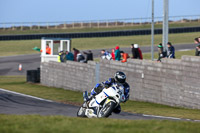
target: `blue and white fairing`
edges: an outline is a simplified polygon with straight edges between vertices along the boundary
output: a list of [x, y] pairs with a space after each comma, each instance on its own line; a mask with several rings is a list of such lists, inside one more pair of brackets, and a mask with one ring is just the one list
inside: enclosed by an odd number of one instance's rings
[[[124, 90], [123, 86], [120, 86], [116, 84], [113, 84], [112, 86], [106, 89], [105, 87], [102, 91], [102, 92], [95, 96], [95, 98], [91, 100], [90, 104], [89, 102], [89, 107], [96, 107], [100, 106], [100, 105], [107, 97], [107, 100], [111, 101], [109, 100], [111, 100], [117, 103], [117, 105], [121, 103], [119, 102], [124, 102], [125, 100]], [[105, 102], [107, 102], [106, 100]]]

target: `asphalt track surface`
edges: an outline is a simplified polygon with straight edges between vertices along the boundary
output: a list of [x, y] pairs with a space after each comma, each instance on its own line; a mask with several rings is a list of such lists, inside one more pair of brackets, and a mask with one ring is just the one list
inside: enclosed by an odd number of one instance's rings
[[[26, 71], [36, 69], [40, 67], [40, 60], [41, 62], [40, 54], [34, 54], [30, 55], [22, 55], [16, 56], [0, 57], [0, 75], [26, 75]], [[178, 45], [174, 45], [176, 51], [185, 50], [191, 50], [195, 48], [195, 44], [176, 44]], [[150, 46], [143, 46], [145, 47], [140, 47], [143, 53], [148, 53], [151, 51]], [[101, 49], [96, 49], [98, 50], [92, 50], [94, 58], [99, 57]], [[123, 48], [119, 49], [121, 50], [130, 54], [131, 54], [131, 49], [129, 48]], [[18, 71], [19, 65], [20, 64], [22, 64], [22, 71]], [[154, 46], [154, 51], [157, 52], [157, 48], [155, 47]], [[107, 49], [105, 50], [111, 51], [111, 49]]]
[[[47, 100], [27, 95], [6, 90], [0, 88], [0, 114], [15, 114], [22, 115], [29, 114], [48, 115], [60, 115], [73, 117], [77, 117], [76, 114], [79, 108], [80, 107], [72, 105], [59, 103], [49, 100]], [[136, 114], [124, 112], [119, 113], [121, 114], [116, 114], [112, 113], [112, 115], [108, 118], [117, 119], [121, 119], [140, 120], [157, 119], [162, 120], [176, 120], [193, 121], [200, 122], [197, 120], [183, 119], [171, 117], [156, 116], [140, 114]]]

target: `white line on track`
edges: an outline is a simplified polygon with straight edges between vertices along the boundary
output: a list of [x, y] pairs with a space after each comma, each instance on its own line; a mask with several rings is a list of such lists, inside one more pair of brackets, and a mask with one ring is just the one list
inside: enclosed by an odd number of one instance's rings
[[11, 91], [4, 89], [0, 88], [0, 91], [8, 92], [14, 94], [21, 95], [22, 96], [31, 98], [43, 101], [50, 102], [54, 102], [51, 100], [49, 100], [37, 97], [33, 96], [20, 93], [12, 91]]
[[[152, 115], [147, 115], [143, 114], [143, 116], [150, 117], [158, 118], [169, 119], [177, 120], [181, 120], [181, 118], [171, 117], [160, 116]], [[188, 120], [189, 120], [189, 119], [188, 118]]]

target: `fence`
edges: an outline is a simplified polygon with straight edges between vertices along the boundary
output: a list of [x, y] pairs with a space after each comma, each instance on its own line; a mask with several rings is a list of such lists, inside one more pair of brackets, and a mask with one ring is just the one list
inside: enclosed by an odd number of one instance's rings
[[[98, 32], [94, 32], [76, 33], [64, 33], [46, 34], [35, 34], [17, 35], [0, 35], [0, 41], [7, 40], [26, 40], [41, 39], [42, 37], [59, 38], [83, 38], [100, 37], [108, 37], [123, 36], [140, 35], [147, 35], [151, 34], [151, 30], [150, 29], [147, 29], [143, 30], [130, 30], [114, 31]], [[196, 32], [200, 32], [200, 27], [185, 27], [181, 28], [171, 28], [169, 29], [169, 33], [179, 33]], [[154, 34], [162, 34], [162, 29], [155, 29], [154, 32]]]
[[[24, 30], [43, 29], [73, 29], [92, 28], [101, 28], [120, 27], [134, 26], [145, 25], [149, 25], [150, 27], [151, 22], [151, 18], [130, 18], [126, 19], [119, 19], [101, 20], [81, 21], [70, 21], [50, 22], [3, 22], [0, 23], [0, 30]], [[189, 16], [170, 16], [169, 19], [169, 23], [171, 24], [176, 23], [195, 22], [200, 22], [200, 15], [191, 15]], [[162, 24], [162, 17], [155, 17], [155, 24]]]

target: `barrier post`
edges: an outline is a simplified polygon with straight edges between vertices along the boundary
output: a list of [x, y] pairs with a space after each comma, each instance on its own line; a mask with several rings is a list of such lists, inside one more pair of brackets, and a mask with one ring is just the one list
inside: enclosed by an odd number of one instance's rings
[[99, 83], [99, 78], [100, 80], [99, 76], [100, 77], [99, 73], [100, 69], [100, 64], [98, 63], [96, 63], [95, 72], [95, 78], [96, 84]]

